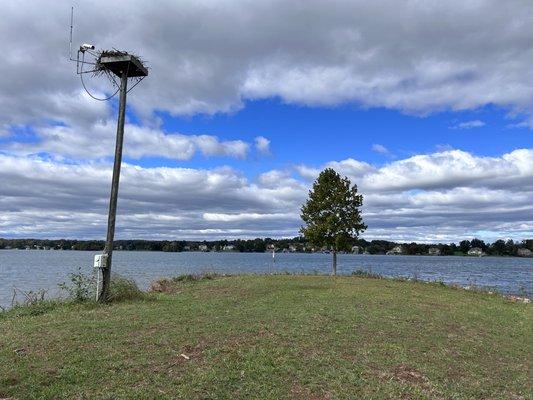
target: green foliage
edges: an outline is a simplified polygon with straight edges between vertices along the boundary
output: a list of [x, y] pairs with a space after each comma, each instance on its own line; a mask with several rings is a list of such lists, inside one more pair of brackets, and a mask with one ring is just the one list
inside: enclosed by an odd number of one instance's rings
[[80, 266], [77, 273], [73, 273], [69, 274], [70, 283], [63, 282], [58, 285], [62, 290], [66, 291], [71, 299], [77, 302], [81, 302], [86, 301], [91, 299], [94, 293], [95, 287], [95, 280], [94, 276], [89, 276], [83, 273]]
[[482, 240], [475, 238], [473, 239], [472, 239], [470, 243], [470, 247], [472, 248], [476, 247], [482, 249], [484, 252], [487, 248], [487, 247], [483, 240]]
[[459, 243], [459, 248], [462, 253], [465, 254], [470, 250], [471, 246], [470, 242], [468, 240], [464, 240]]
[[335, 251], [344, 250], [367, 228], [362, 219], [360, 209], [363, 203], [363, 196], [358, 194], [356, 185], [351, 186], [349, 179], [341, 176], [330, 167], [321, 172], [309, 193], [309, 199], [301, 208], [301, 217], [305, 224], [301, 229], [301, 233], [315, 246], [323, 246]]
[[214, 273], [206, 273], [204, 274], [186, 274], [180, 275], [170, 278], [164, 278], [153, 281], [150, 285], [149, 292], [168, 293], [174, 293], [179, 292], [183, 284], [191, 283], [195, 283], [208, 280], [211, 280], [221, 276], [228, 276], [226, 275], [221, 275]]
[[111, 302], [115, 302], [127, 300], [132, 300], [143, 299], [145, 295], [138, 287], [135, 281], [117, 274], [113, 274], [111, 278], [110, 286], [109, 299]]
[[35, 303], [27, 304], [16, 304], [13, 308], [6, 310], [0, 311], [0, 319], [10, 317], [16, 317], [35, 316], [45, 314], [56, 309], [61, 307], [64, 304], [58, 300], [54, 300], [42, 299], [44, 300]]
[[[68, 293], [70, 299], [76, 302], [84, 302], [90, 300], [92, 300], [95, 294], [96, 282], [95, 277], [86, 275], [82, 273], [81, 268], [80, 267], [77, 273], [69, 274], [70, 284], [64, 283], [59, 284], [60, 288]], [[123, 277], [117, 274], [112, 274], [109, 295], [109, 300], [113, 302], [128, 300], [139, 299], [144, 297], [144, 293], [140, 290], [134, 280]]]
[[353, 276], [365, 278], [374, 279], [384, 279], [384, 277], [378, 273], [374, 273], [370, 271], [361, 269], [357, 269], [357, 270], [352, 271], [351, 275]]
[[220, 276], [219, 274], [215, 273], [205, 273], [201, 274], [186, 274], [175, 276], [170, 279], [174, 282], [196, 282], [204, 280], [211, 280], [215, 278]]

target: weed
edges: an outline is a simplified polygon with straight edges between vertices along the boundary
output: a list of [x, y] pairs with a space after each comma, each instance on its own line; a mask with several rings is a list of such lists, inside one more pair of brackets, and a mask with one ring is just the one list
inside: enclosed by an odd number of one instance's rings
[[203, 281], [210, 280], [223, 276], [228, 276], [226, 275], [221, 275], [214, 273], [205, 273], [203, 274], [185, 274], [177, 276], [170, 278], [163, 278], [153, 281], [150, 285], [149, 292], [170, 293], [174, 293], [179, 291], [179, 284], [190, 283], [195, 283]]
[[131, 279], [121, 276], [117, 274], [113, 274], [111, 278], [109, 297], [109, 300], [113, 302], [128, 300], [144, 299], [145, 295], [138, 287], [135, 281]]
[[95, 280], [94, 276], [89, 276], [83, 273], [80, 266], [77, 273], [73, 273], [69, 274], [70, 285], [64, 282], [59, 284], [59, 288], [67, 292], [71, 299], [77, 302], [82, 302], [91, 299], [94, 292], [95, 284]]
[[362, 269], [358, 269], [353, 271], [352, 270], [351, 276], [355, 276], [360, 277], [375, 279], [383, 279], [383, 276], [379, 274], [368, 271]]

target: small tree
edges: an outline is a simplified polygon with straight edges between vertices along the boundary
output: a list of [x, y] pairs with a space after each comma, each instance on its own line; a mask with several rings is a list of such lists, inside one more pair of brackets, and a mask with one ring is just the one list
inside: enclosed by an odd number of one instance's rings
[[309, 193], [309, 198], [301, 210], [301, 217], [306, 225], [301, 228], [301, 233], [315, 246], [326, 246], [333, 253], [332, 266], [332, 274], [336, 276], [337, 262], [337, 252], [344, 249], [368, 227], [363, 223], [360, 210], [363, 202], [363, 196], [357, 193], [357, 185], [352, 186], [348, 178], [342, 178], [334, 169], [328, 168], [321, 172]]

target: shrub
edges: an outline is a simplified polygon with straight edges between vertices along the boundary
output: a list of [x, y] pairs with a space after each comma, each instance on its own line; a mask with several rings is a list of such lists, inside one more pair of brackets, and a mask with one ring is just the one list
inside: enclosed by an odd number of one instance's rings
[[56, 309], [63, 304], [61, 301], [55, 300], [48, 300], [44, 299], [44, 300], [34, 303], [28, 304], [18, 304], [14, 305], [12, 309], [5, 309], [0, 312], [0, 320], [3, 317], [14, 316], [16, 317], [33, 316], [41, 315], [47, 313]]
[[202, 274], [186, 274], [177, 276], [172, 278], [173, 283], [174, 282], [195, 282], [205, 280], [210, 280], [215, 278], [220, 275], [213, 273], [204, 273]]
[[83, 273], [80, 266], [77, 273], [73, 273], [69, 274], [70, 285], [64, 282], [59, 284], [59, 288], [67, 292], [70, 298], [77, 302], [82, 302], [91, 299], [94, 294], [95, 286], [95, 276], [89, 276]]
[[167, 293], [175, 293], [180, 291], [180, 284], [189, 283], [194, 283], [205, 280], [211, 280], [217, 277], [222, 276], [228, 276], [226, 275], [221, 275], [214, 273], [206, 273], [202, 274], [185, 274], [170, 278], [164, 278], [158, 279], [152, 282], [149, 289], [150, 292]]
[[109, 300], [114, 302], [119, 301], [141, 299], [145, 297], [144, 293], [139, 289], [135, 281], [131, 279], [121, 276], [117, 274], [113, 274], [111, 280], [110, 285]]

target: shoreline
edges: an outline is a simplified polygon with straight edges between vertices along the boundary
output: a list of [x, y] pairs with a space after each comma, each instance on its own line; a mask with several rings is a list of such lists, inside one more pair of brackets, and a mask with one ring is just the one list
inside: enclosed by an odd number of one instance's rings
[[[522, 295], [502, 293], [489, 287], [470, 285], [465, 286], [452, 283], [447, 283], [437, 280], [430, 281], [411, 277], [396, 277], [386, 276], [362, 270], [358, 270], [348, 274], [340, 274], [336, 276], [326, 274], [314, 273], [301, 273], [281, 272], [262, 274], [249, 273], [237, 274], [226, 274], [208, 273], [188, 274], [159, 278], [152, 281], [147, 290], [139, 290], [143, 293], [147, 294], [161, 292], [165, 290], [155, 289], [165, 287], [168, 283], [186, 281], [200, 281], [206, 279], [260, 277], [273, 277], [277, 276], [294, 277], [308, 277], [337, 279], [338, 278], [371, 279], [395, 282], [406, 282], [414, 284], [422, 284], [434, 286], [436, 288], [446, 287], [452, 289], [478, 293], [487, 295], [500, 297], [512, 302], [528, 304], [531, 303], [531, 298]], [[25, 292], [17, 288], [13, 288], [28, 299], [36, 299], [28, 303], [12, 303], [9, 307], [0, 305], [0, 315], [16, 308], [33, 307], [38, 304], [47, 302], [66, 303], [70, 301], [68, 297], [59, 296], [55, 297], [45, 297], [47, 291], [39, 292]], [[134, 279], [130, 279], [136, 286], [137, 284]]]
[[[506, 258], [533, 259], [533, 255], [529, 256], [513, 255], [497, 255], [487, 254], [479, 256], [480, 255], [456, 254], [451, 255], [443, 254], [438, 255], [428, 254], [397, 254], [375, 253], [376, 254], [365, 253], [341, 252], [336, 253], [339, 255], [375, 256], [387, 256], [396, 257], [400, 256], [405, 257], [422, 257], [441, 258], [448, 257], [469, 258], [473, 259], [480, 258]], [[114, 249], [113, 252], [139, 252], [162, 253], [175, 253], [179, 254], [184, 253], [203, 253], [226, 254], [271, 254], [271, 251], [226, 251], [222, 250], [218, 251], [203, 251], [197, 250], [175, 251], [152, 250], [142, 249]], [[0, 248], [0, 251], [33, 251], [72, 252], [102, 252], [103, 249], [44, 249], [5, 248]], [[330, 252], [324, 251], [309, 252], [307, 251], [277, 251], [275, 255], [286, 254], [296, 254], [300, 255], [305, 254], [331, 254]]]

